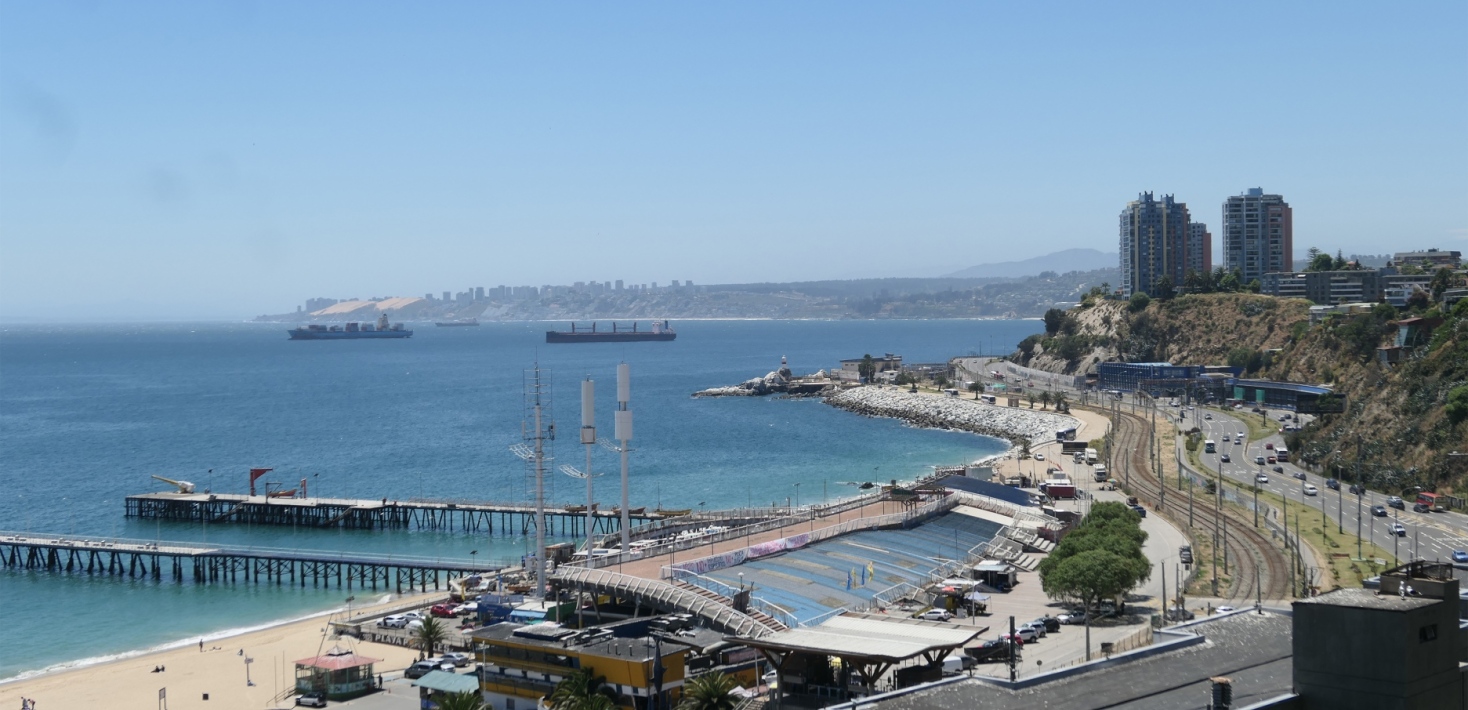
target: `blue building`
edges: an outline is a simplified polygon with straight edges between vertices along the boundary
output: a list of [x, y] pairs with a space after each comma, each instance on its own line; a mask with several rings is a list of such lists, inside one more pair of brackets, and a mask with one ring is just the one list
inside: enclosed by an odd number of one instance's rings
[[[1144, 389], [1144, 384], [1154, 384], [1147, 381], [1169, 380], [1178, 381], [1179, 386], [1183, 380], [1195, 380], [1204, 372], [1204, 368], [1199, 366], [1176, 366], [1166, 362], [1138, 363], [1106, 362], [1097, 364], [1097, 386], [1102, 390], [1129, 392]], [[1178, 385], [1172, 385], [1163, 389], [1173, 389]]]

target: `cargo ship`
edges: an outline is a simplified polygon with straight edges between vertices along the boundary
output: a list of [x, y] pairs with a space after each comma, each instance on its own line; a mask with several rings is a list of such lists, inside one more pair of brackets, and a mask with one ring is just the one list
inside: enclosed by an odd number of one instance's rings
[[477, 318], [459, 319], [451, 321], [439, 321], [434, 323], [438, 327], [449, 327], [472, 326], [479, 326], [480, 324], [477, 320]]
[[370, 323], [349, 322], [343, 325], [330, 325], [310, 324], [288, 330], [291, 340], [321, 340], [375, 338], [410, 338], [414, 332], [406, 329], [402, 324], [389, 324], [388, 317], [385, 313], [380, 316], [375, 326]]
[[546, 343], [624, 342], [657, 341], [673, 341], [676, 337], [676, 333], [669, 325], [667, 320], [653, 322], [648, 330], [639, 330], [636, 322], [628, 329], [613, 322], [610, 330], [598, 330], [597, 325], [594, 321], [589, 328], [572, 323], [570, 331], [546, 331]]

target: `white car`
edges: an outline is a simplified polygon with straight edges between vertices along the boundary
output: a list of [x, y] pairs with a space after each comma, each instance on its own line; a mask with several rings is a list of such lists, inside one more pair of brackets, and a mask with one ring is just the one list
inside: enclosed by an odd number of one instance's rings
[[1035, 628], [1027, 626], [1021, 626], [1016, 629], [1015, 633], [1025, 644], [1033, 643], [1039, 639], [1039, 634]]
[[407, 625], [408, 619], [403, 615], [390, 615], [378, 621], [377, 624], [379, 627], [392, 628], [402, 628]]
[[1312, 484], [1304, 484], [1303, 491], [1304, 495], [1309, 496], [1315, 496], [1319, 493], [1317, 487]]
[[1231, 606], [1219, 606], [1214, 609], [1213, 614], [1222, 614], [1231, 612], [1235, 611], [1235, 608]]
[[1042, 638], [1048, 635], [1047, 630], [1043, 623], [1032, 622], [1028, 622], [1017, 628], [1020, 629], [1031, 629], [1035, 631], [1038, 637]]
[[1039, 461], [1045, 461], [1045, 457], [1043, 453], [1035, 453], [1034, 456], [1034, 460]]
[[922, 613], [918, 618], [926, 620], [939, 621], [945, 622], [951, 620], [952, 616], [947, 610], [939, 609], [931, 609]]
[[468, 654], [459, 652], [451, 652], [443, 654], [443, 661], [450, 663], [456, 667], [466, 667], [473, 658]]
[[1265, 484], [1269, 483], [1269, 477], [1265, 474], [1261, 473], [1256, 475], [1255, 480], [1258, 483]]

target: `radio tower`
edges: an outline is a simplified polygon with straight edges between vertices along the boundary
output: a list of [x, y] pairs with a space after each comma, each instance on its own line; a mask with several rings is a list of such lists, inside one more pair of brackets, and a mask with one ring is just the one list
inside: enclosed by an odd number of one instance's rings
[[534, 497], [536, 534], [535, 567], [536, 597], [543, 602], [546, 597], [545, 501], [547, 493], [546, 469], [554, 460], [552, 445], [555, 438], [555, 426], [552, 415], [550, 373], [540, 369], [537, 362], [534, 368], [525, 372], [524, 395], [525, 418], [522, 422], [522, 443], [514, 445], [510, 450], [527, 462], [527, 487]]

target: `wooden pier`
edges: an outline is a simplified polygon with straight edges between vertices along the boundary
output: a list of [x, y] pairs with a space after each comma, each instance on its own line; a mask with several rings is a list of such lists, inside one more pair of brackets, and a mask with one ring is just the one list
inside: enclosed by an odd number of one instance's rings
[[[535, 532], [535, 507], [522, 504], [433, 500], [302, 498], [273, 498], [235, 494], [183, 493], [162, 492], [131, 495], [126, 498], [126, 517], [216, 524], [237, 523], [329, 528], [453, 530], [525, 535]], [[587, 519], [585, 511], [546, 506], [547, 535], [584, 537]], [[609, 509], [597, 511], [592, 518], [593, 533], [610, 533], [620, 530], [620, 515]], [[635, 512], [628, 517], [639, 522], [661, 519], [657, 513]]]
[[450, 579], [476, 574], [490, 574], [506, 568], [499, 564], [476, 564], [471, 560], [452, 560], [369, 554], [346, 554], [324, 551], [250, 548], [24, 533], [0, 533], [0, 565], [12, 569], [53, 571], [161, 580], [166, 576], [173, 581], [206, 584], [249, 582], [306, 587], [337, 586], [345, 589], [415, 591], [441, 590]]

